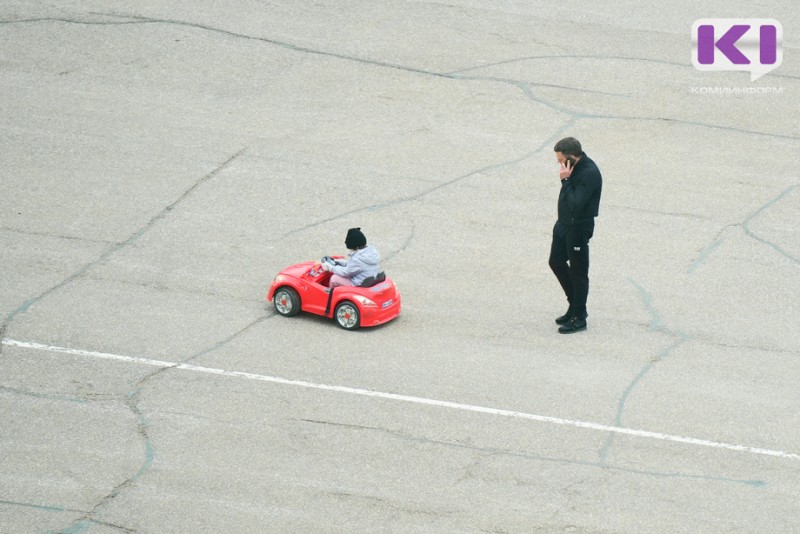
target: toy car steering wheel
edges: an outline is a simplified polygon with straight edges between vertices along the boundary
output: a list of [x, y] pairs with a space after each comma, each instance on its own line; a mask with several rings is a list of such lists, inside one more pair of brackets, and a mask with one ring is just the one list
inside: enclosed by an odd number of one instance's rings
[[321, 260], [321, 262], [323, 262], [327, 263], [331, 265], [337, 265], [336, 261], [331, 257], [329, 256], [324, 256]]

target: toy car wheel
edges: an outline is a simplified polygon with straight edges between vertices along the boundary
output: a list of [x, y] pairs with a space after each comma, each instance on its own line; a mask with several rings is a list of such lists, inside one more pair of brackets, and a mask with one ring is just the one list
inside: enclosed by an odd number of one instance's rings
[[350, 330], [358, 328], [360, 324], [360, 316], [359, 311], [356, 305], [349, 301], [345, 301], [339, 304], [338, 304], [335, 310], [334, 316], [338, 324], [345, 329]]
[[276, 311], [281, 315], [287, 317], [293, 316], [299, 313], [301, 309], [300, 302], [300, 298], [297, 292], [292, 287], [281, 287], [274, 293], [273, 301]]

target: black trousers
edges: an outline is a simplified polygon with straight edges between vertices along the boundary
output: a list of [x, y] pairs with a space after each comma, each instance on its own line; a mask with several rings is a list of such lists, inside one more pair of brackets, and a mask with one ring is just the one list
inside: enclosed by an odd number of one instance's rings
[[550, 267], [554, 273], [566, 295], [572, 312], [582, 318], [588, 317], [586, 306], [589, 288], [589, 242], [594, 232], [594, 219], [578, 223], [568, 224], [557, 222], [554, 227], [549, 262]]

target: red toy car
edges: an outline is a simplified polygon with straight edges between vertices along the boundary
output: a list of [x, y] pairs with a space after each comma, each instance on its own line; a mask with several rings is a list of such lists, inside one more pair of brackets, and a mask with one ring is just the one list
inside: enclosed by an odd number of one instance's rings
[[[341, 286], [333, 288], [327, 287], [332, 273], [322, 270], [320, 262], [311, 261], [290, 266], [282, 270], [272, 283], [267, 295], [267, 301], [272, 301], [278, 314], [286, 317], [293, 316], [302, 311], [335, 319], [342, 328], [349, 330], [383, 324], [399, 316], [401, 308], [400, 294], [393, 281], [382, 272], [375, 277], [369, 277], [359, 286]], [[324, 262], [342, 258], [342, 256], [322, 258]]]

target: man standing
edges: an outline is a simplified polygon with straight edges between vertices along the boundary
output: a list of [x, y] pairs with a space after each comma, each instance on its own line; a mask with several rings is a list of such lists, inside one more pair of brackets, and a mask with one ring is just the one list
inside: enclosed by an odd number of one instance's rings
[[598, 214], [602, 185], [602, 177], [597, 165], [582, 150], [580, 142], [571, 136], [558, 141], [554, 147], [556, 158], [560, 166], [559, 175], [561, 186], [558, 201], [558, 218], [553, 230], [553, 235], [549, 260], [549, 264], [565, 293], [569, 304], [568, 312], [554, 320], [561, 327], [557, 330], [565, 335], [587, 329], [586, 319], [588, 315], [586, 306], [589, 287], [588, 271], [589, 267], [589, 242], [594, 232], [594, 219]]

